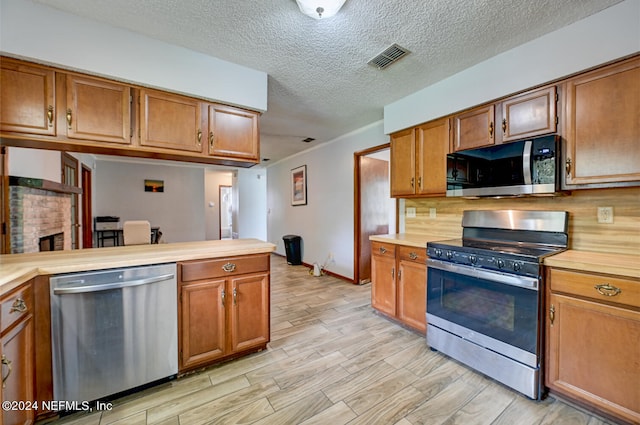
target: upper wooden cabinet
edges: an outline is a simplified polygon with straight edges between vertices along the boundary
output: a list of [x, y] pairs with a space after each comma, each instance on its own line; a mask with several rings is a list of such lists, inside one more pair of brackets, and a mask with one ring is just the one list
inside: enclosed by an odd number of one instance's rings
[[67, 129], [67, 138], [116, 143], [129, 144], [131, 139], [131, 88], [125, 85], [100, 79], [76, 75], [66, 75], [66, 88], [67, 108], [64, 112]]
[[202, 102], [195, 99], [154, 90], [142, 89], [140, 93], [140, 146], [153, 147], [198, 153], [202, 152], [202, 145], [204, 125], [202, 118]]
[[455, 131], [454, 144], [454, 151], [457, 151], [493, 145], [495, 142], [495, 105], [492, 104], [479, 107], [454, 116]]
[[391, 135], [391, 196], [410, 196], [414, 195], [427, 196], [437, 196], [446, 194], [446, 156], [449, 151], [450, 139], [450, 119], [446, 118], [424, 124], [415, 128], [399, 132]]
[[209, 122], [208, 120], [209, 132], [208, 136], [209, 148], [208, 152], [210, 156], [239, 158], [251, 160], [259, 160], [259, 153], [258, 114], [253, 112], [227, 106], [217, 105], [209, 105], [208, 111]]
[[455, 128], [454, 151], [471, 149], [553, 133], [557, 132], [557, 96], [556, 87], [554, 86], [535, 90], [507, 98], [500, 102], [484, 105], [454, 116]]
[[0, 130], [4, 132], [13, 132], [52, 136], [56, 135], [55, 104], [55, 74], [53, 70], [41, 67], [33, 66], [3, 58], [0, 62], [1, 67], [0, 82]]
[[632, 59], [572, 78], [565, 83], [566, 97], [565, 109], [566, 169], [566, 188], [611, 186], [616, 183], [621, 184], [640, 181], [640, 57]]
[[556, 132], [557, 128], [557, 114], [556, 109], [557, 99], [556, 86], [531, 91], [517, 96], [511, 97], [501, 102], [499, 108], [500, 114], [498, 121], [501, 125], [496, 136], [503, 142], [512, 141]]

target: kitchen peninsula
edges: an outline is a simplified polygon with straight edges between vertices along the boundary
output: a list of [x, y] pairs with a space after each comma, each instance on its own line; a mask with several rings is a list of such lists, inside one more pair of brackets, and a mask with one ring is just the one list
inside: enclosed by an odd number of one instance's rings
[[[236, 239], [102, 248], [5, 255], [0, 256], [0, 275], [1, 333], [3, 384], [2, 394], [5, 400], [54, 400], [53, 379], [55, 364], [52, 360], [52, 313], [54, 309], [50, 292], [49, 277], [53, 275], [160, 264], [175, 264], [174, 284], [177, 289], [177, 341], [178, 375], [221, 361], [264, 349], [270, 338], [270, 268], [269, 255], [276, 248], [273, 244], [254, 239]], [[21, 420], [34, 420], [34, 411], [4, 412], [19, 415]], [[38, 418], [56, 413], [39, 410]]]

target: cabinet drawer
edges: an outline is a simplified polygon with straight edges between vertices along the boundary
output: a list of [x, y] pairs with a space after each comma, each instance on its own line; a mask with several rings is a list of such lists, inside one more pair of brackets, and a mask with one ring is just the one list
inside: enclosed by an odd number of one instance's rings
[[185, 282], [212, 278], [216, 278], [258, 272], [264, 272], [269, 270], [269, 255], [256, 255], [254, 256], [245, 256], [224, 258], [205, 260], [197, 260], [180, 263], [181, 267], [180, 278], [181, 282]]
[[404, 246], [399, 246], [399, 259], [401, 260], [412, 261], [417, 263], [426, 264], [426, 259], [427, 257], [426, 252], [426, 248], [420, 248]]
[[1, 332], [3, 332], [10, 327], [16, 322], [29, 314], [33, 312], [33, 292], [32, 285], [29, 284], [18, 289], [2, 299], [0, 308], [1, 312]]
[[598, 300], [623, 304], [634, 307], [640, 307], [640, 281], [629, 279], [612, 277], [604, 275], [593, 274], [561, 270], [552, 268], [549, 272], [551, 287], [551, 291], [564, 293], [587, 297]]
[[372, 241], [371, 244], [371, 251], [373, 255], [395, 258], [396, 246], [395, 244]]

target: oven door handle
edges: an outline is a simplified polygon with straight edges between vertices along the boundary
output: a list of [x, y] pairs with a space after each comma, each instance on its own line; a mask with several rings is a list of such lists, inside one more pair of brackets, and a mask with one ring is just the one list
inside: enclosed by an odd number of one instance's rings
[[441, 261], [428, 258], [426, 267], [445, 271], [486, 280], [532, 290], [538, 291], [539, 287], [539, 280], [534, 278], [503, 273], [498, 271], [491, 271], [474, 267]]

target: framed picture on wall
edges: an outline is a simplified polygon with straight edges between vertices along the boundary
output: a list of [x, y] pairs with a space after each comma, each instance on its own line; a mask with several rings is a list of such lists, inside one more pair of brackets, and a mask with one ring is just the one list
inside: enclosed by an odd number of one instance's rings
[[292, 204], [293, 206], [306, 205], [307, 203], [307, 196], [306, 173], [306, 165], [301, 166], [291, 170]]

